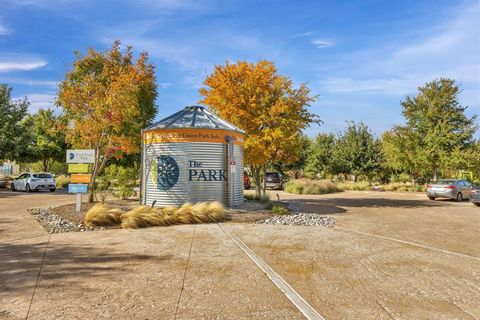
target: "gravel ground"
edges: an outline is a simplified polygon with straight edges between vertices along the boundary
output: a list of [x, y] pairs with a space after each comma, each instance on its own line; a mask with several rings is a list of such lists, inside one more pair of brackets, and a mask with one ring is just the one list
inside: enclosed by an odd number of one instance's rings
[[331, 217], [318, 214], [303, 214], [295, 214], [280, 216], [274, 216], [270, 218], [255, 222], [258, 224], [287, 225], [297, 225], [314, 226], [333, 227], [335, 224], [335, 219]]
[[30, 212], [43, 228], [49, 233], [79, 232], [92, 231], [98, 230], [102, 230], [105, 228], [94, 228], [85, 226], [83, 223], [75, 223], [53, 213], [50, 208], [42, 208], [40, 209], [34, 209], [30, 211]]

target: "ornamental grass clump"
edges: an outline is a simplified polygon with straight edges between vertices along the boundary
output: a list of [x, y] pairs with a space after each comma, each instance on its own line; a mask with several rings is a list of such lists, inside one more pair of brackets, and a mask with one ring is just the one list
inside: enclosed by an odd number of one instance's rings
[[102, 204], [98, 204], [91, 208], [87, 213], [84, 220], [85, 224], [91, 226], [100, 226], [119, 225], [125, 229], [133, 229], [154, 226], [167, 226], [177, 224], [191, 224], [215, 222], [222, 221], [225, 217], [225, 210], [222, 204], [218, 202], [203, 202], [195, 204], [186, 203], [179, 208], [174, 207], [158, 208], [146, 206], [139, 206], [127, 212], [117, 209], [111, 209]]
[[121, 216], [124, 212], [120, 209], [113, 208], [109, 208], [103, 204], [96, 204], [87, 212], [84, 218], [84, 224], [90, 227], [99, 226], [106, 226], [119, 224], [121, 220]]
[[138, 206], [132, 210], [125, 213], [121, 215], [121, 227], [125, 229], [134, 228], [142, 228], [152, 226], [164, 226], [168, 225], [164, 219], [163, 213], [160, 209], [147, 206]]

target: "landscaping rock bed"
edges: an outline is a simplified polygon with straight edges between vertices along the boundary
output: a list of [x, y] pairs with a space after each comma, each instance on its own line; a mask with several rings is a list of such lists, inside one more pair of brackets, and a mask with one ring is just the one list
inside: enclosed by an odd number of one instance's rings
[[40, 209], [34, 209], [30, 211], [33, 216], [48, 233], [80, 232], [102, 230], [105, 228], [94, 228], [85, 226], [83, 223], [75, 223], [68, 220], [60, 216], [55, 214], [50, 208], [42, 208]]
[[258, 224], [284, 225], [294, 225], [315, 226], [330, 227], [334, 227], [335, 223], [335, 218], [318, 214], [311, 214], [301, 213], [299, 214], [295, 214], [279, 216], [275, 216], [256, 222]]

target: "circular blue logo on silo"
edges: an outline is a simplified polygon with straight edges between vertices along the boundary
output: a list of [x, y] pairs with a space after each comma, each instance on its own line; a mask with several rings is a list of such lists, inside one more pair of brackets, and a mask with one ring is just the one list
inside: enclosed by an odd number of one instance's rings
[[157, 158], [157, 187], [159, 190], [166, 191], [170, 189], [178, 182], [179, 174], [179, 168], [177, 163], [173, 157], [169, 156], [161, 156]]

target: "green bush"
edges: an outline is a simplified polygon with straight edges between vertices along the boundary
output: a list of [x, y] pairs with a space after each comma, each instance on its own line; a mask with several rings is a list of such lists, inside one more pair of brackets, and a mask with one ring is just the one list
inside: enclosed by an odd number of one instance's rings
[[273, 214], [278, 215], [287, 215], [289, 214], [289, 210], [285, 207], [281, 205], [274, 205], [271, 211], [272, 211]]
[[58, 188], [67, 188], [71, 180], [70, 177], [64, 176], [57, 176], [55, 179], [57, 187]]
[[416, 184], [414, 187], [412, 182], [405, 182], [403, 183], [394, 183], [388, 184], [381, 186], [385, 191], [389, 191], [408, 192], [424, 192], [425, 190], [423, 185]]
[[348, 182], [338, 183], [337, 186], [340, 189], [346, 191], [364, 191], [371, 190], [371, 188], [370, 183], [366, 181], [361, 181], [363, 182]]
[[285, 186], [285, 191], [290, 193], [299, 194], [323, 194], [337, 192], [343, 191], [338, 188], [336, 184], [330, 181], [326, 180], [319, 180], [301, 179], [297, 179], [287, 182]]
[[139, 175], [139, 171], [137, 167], [124, 167], [116, 165], [111, 165], [106, 168], [103, 176], [100, 180], [101, 182], [99, 187], [103, 190], [112, 190], [113, 195], [122, 199], [126, 199], [131, 196], [135, 195], [134, 188], [137, 184], [137, 180]]

